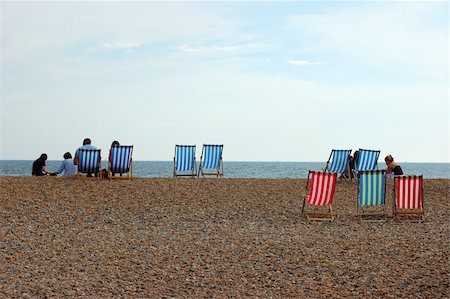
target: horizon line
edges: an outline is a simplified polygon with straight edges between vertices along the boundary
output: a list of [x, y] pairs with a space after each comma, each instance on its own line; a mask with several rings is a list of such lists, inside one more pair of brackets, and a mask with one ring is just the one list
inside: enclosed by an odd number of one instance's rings
[[[222, 161], [225, 163], [277, 163], [324, 163], [328, 162], [326, 160], [320, 161], [255, 161], [235, 160]], [[442, 161], [434, 162], [425, 161], [417, 162], [399, 161], [399, 163], [426, 163], [430, 164], [434, 163], [445, 164], [450, 164], [450, 161], [440, 162]], [[133, 160], [133, 162], [173, 162], [173, 160]], [[36, 159], [0, 159], [0, 161], [33, 161]], [[61, 161], [64, 159], [52, 160], [48, 159], [47, 161]], [[376, 163], [383, 163], [383, 161], [379, 161]], [[102, 159], [101, 161], [108, 161], [107, 159], [105, 160]]]

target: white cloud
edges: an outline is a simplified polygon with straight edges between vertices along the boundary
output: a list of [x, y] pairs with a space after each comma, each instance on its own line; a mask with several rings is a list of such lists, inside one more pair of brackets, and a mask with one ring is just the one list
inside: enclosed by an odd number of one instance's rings
[[239, 52], [252, 52], [264, 50], [267, 46], [262, 44], [254, 43], [250, 43], [246, 44], [233, 45], [215, 46], [191, 46], [187, 44], [180, 45], [177, 49], [183, 52], [190, 53], [206, 54], [211, 53], [216, 53]]
[[117, 42], [112, 43], [103, 43], [101, 48], [113, 50], [116, 49], [128, 49], [139, 48], [141, 45], [138, 43]]
[[312, 62], [305, 60], [291, 60], [287, 63], [294, 65], [302, 67], [304, 66], [313, 65], [319, 65], [326, 64], [323, 62]]
[[[144, 44], [166, 43], [175, 41], [194, 40], [198, 43], [206, 43], [210, 38], [219, 39], [229, 36], [237, 24], [233, 20], [225, 19], [216, 13], [199, 4], [185, 3], [141, 2], [44, 2], [1, 2], [0, 7], [0, 16], [3, 25], [0, 30], [1, 57], [6, 63], [26, 65], [36, 60], [36, 55], [42, 56], [47, 55], [52, 58], [71, 50], [73, 54], [85, 52], [92, 52], [109, 49], [131, 50]], [[171, 22], [174, 18], [178, 22]]]
[[184, 52], [195, 53], [200, 53], [221, 52], [231, 52], [239, 50], [242, 47], [236, 46], [220, 46], [200, 47], [194, 47], [187, 45], [182, 45], [178, 47], [178, 49]]

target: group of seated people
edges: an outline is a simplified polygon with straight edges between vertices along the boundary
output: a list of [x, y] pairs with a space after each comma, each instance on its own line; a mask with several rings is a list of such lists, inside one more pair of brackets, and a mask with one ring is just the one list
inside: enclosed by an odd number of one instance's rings
[[[98, 149], [91, 144], [91, 139], [87, 138], [83, 140], [83, 145], [75, 151], [74, 158], [72, 158], [71, 152], [66, 152], [63, 156], [64, 159], [57, 170], [53, 172], [48, 171], [46, 164], [47, 154], [43, 153], [40, 157], [33, 162], [32, 171], [32, 176], [48, 176], [46, 175], [56, 176], [59, 174], [63, 173], [64, 176], [76, 175], [77, 173], [78, 155], [80, 149]], [[120, 145], [118, 141], [113, 141], [111, 147], [118, 146]]]
[[[403, 175], [403, 171], [399, 163], [394, 161], [394, 160], [393, 156], [389, 154], [384, 159], [387, 166], [386, 169], [386, 174], [399, 175]], [[354, 174], [354, 171], [358, 162], [359, 154], [359, 150], [356, 150], [353, 155], [349, 155], [349, 169], [345, 175], [347, 177], [353, 178]]]

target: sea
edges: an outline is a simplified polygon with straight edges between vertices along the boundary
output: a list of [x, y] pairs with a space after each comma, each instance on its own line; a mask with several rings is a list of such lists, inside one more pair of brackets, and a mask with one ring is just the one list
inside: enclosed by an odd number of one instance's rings
[[[325, 166], [326, 162], [236, 162], [224, 161], [224, 178], [306, 178], [309, 170], [322, 170]], [[422, 175], [427, 179], [450, 179], [450, 163], [408, 163], [404, 162], [400, 165], [406, 175]], [[173, 161], [133, 161], [133, 177], [152, 178], [167, 178], [172, 177], [173, 171]], [[30, 176], [33, 160], [0, 160], [0, 176]], [[47, 168], [51, 171], [56, 171], [62, 161], [47, 161]], [[107, 161], [102, 161], [102, 168], [107, 168]], [[379, 169], [385, 169], [385, 164], [379, 163]]]

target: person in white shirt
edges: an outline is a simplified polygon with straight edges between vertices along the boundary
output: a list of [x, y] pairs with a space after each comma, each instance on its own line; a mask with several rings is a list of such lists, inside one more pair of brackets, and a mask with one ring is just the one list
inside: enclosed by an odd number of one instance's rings
[[77, 173], [77, 168], [74, 164], [71, 154], [68, 152], [66, 152], [63, 157], [64, 157], [64, 159], [60, 165], [60, 166], [57, 171], [54, 172], [50, 175], [56, 175], [62, 173], [64, 170], [64, 176], [72, 175], [76, 175]]

